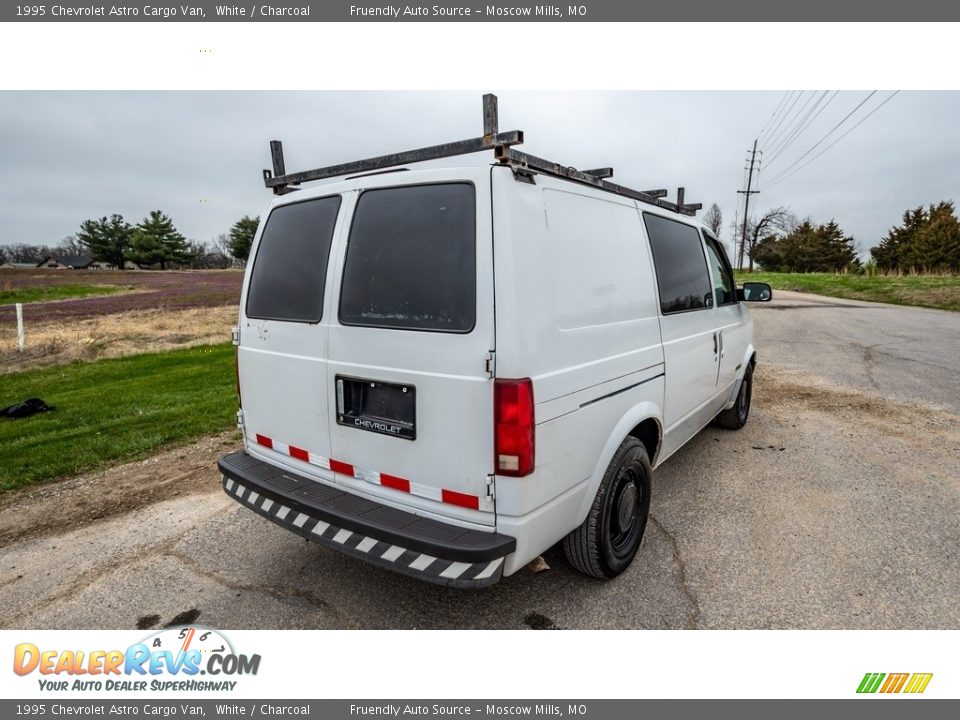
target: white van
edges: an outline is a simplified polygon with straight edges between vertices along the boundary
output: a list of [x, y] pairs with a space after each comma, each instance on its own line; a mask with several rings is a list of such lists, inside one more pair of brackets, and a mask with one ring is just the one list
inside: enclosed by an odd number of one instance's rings
[[[265, 214], [252, 247], [235, 335], [245, 450], [220, 459], [224, 490], [245, 506], [297, 534], [352, 556], [436, 583], [465, 587], [488, 585], [516, 572], [560, 540], [573, 566], [597, 578], [614, 578], [630, 564], [640, 545], [650, 505], [651, 471], [712, 420], [735, 430], [748, 419], [755, 354], [750, 315], [742, 300], [770, 300], [770, 287], [759, 283], [738, 291], [722, 245], [690, 217], [699, 206], [665, 201], [662, 191], [639, 192], [611, 183], [608, 170], [581, 172], [515, 151], [523, 134], [497, 132], [495, 99], [486, 96], [484, 137], [295, 175], [284, 173], [280, 143], [274, 143], [274, 172], [264, 176], [278, 196]], [[492, 148], [498, 161], [491, 166], [381, 172], [399, 164]], [[338, 178], [291, 194], [296, 184]]]

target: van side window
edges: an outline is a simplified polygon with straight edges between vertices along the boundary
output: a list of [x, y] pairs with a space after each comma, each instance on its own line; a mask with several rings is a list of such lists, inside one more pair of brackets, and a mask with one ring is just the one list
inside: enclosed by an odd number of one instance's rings
[[644, 212], [644, 221], [650, 241], [659, 290], [661, 310], [665, 314], [708, 308], [712, 306], [713, 300], [710, 279], [698, 229], [689, 225]]
[[268, 217], [256, 254], [248, 290], [246, 313], [249, 318], [312, 323], [319, 322], [322, 316], [324, 290], [332, 236], [341, 201], [340, 195], [295, 203], [275, 208]]
[[723, 305], [736, 304], [737, 300], [736, 288], [734, 280], [722, 249], [715, 239], [705, 234], [704, 238], [707, 250], [707, 254], [717, 305]]
[[348, 325], [399, 329], [467, 333], [474, 328], [476, 311], [476, 215], [474, 186], [468, 183], [450, 183], [367, 190], [359, 197], [349, 237], [343, 275], [339, 312], [340, 323]]

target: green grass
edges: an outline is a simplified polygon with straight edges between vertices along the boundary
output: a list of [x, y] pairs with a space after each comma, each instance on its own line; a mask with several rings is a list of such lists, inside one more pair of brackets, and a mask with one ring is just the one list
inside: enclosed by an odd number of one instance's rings
[[236, 401], [233, 365], [234, 349], [230, 343], [67, 365], [0, 376], [0, 408], [36, 396], [57, 407], [55, 411], [17, 420], [0, 419], [0, 490], [6, 490], [146, 457], [161, 447], [188, 442], [199, 437], [229, 429], [235, 422]]
[[77, 284], [37, 286], [9, 289], [0, 289], [0, 305], [6, 304], [25, 303], [79, 298], [113, 294], [131, 288], [120, 286]]
[[922, 275], [886, 276], [846, 275], [827, 273], [801, 273], [736, 272], [737, 283], [751, 280], [768, 283], [775, 289], [797, 291], [842, 298], [960, 311], [960, 276], [936, 275]]

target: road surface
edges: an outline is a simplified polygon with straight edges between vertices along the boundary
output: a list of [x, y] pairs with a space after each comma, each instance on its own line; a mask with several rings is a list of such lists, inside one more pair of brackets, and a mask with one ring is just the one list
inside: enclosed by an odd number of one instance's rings
[[347, 558], [290, 534], [237, 505], [219, 490], [213, 461], [234, 442], [226, 436], [97, 475], [7, 496], [0, 503], [0, 626], [7, 628], [148, 628], [190, 622], [226, 628], [950, 628], [960, 627], [960, 379], [960, 314], [842, 301], [780, 292], [773, 304], [753, 306], [760, 357], [753, 411], [746, 427], [737, 433], [709, 427], [657, 471], [649, 526], [635, 564], [615, 582], [601, 583], [576, 574], [555, 548], [546, 554], [547, 572], [523, 571], [486, 590], [466, 592], [434, 587]]

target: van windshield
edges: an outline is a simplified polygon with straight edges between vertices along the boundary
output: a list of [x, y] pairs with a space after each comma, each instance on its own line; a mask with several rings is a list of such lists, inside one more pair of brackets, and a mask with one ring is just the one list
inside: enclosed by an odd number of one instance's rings
[[474, 186], [468, 183], [449, 183], [366, 190], [358, 201], [349, 237], [344, 269], [339, 311], [340, 322], [345, 325], [461, 333], [468, 333], [474, 328], [476, 311], [476, 219]]

